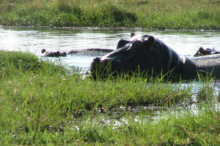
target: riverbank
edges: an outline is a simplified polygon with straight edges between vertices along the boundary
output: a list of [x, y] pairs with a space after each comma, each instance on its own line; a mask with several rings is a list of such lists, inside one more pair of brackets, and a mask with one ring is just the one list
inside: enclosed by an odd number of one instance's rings
[[95, 81], [89, 78], [84, 78], [74, 69], [70, 71], [65, 69], [63, 65], [59, 66], [46, 60], [39, 60], [36, 56], [29, 53], [0, 51], [0, 120], [0, 145], [74, 145], [124, 145], [128, 144], [139, 145], [218, 145], [220, 142], [219, 136], [220, 130], [219, 118], [220, 116], [218, 98], [214, 91], [215, 84], [210, 80], [203, 82], [201, 79], [197, 84], [197, 90], [194, 90], [193, 85], [194, 82], [185, 84], [178, 83], [174, 84], [169, 83], [163, 83], [161, 78], [146, 81], [146, 79], [137, 77], [127, 78], [120, 77], [113, 80], [109, 79], [105, 81]]
[[177, 1], [169, 0], [165, 1], [159, 0], [156, 1], [152, 0], [145, 1], [141, 0], [117, 1], [110, 1], [106, 0], [100, 1], [96, 0], [92, 1], [87, 0], [83, 1], [73, 0], [56, 0], [52, 1], [42, 0], [24, 1], [26, 0], [12, 1], [2, 0], [0, 6], [0, 25], [7, 26], [24, 26], [35, 27], [39, 26], [50, 27], [107, 27], [116, 28], [120, 27], [131, 28], [163, 29], [199, 30], [203, 29], [206, 30], [220, 30], [220, 8], [219, 10], [220, 2], [217, 0], [205, 0], [195, 1], [185, 0]]

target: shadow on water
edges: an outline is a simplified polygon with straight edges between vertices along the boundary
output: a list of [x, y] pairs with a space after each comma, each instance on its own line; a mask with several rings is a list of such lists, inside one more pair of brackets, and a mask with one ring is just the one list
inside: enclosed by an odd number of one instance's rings
[[[40, 53], [41, 49], [45, 48], [48, 52], [53, 51], [59, 50], [61, 52], [76, 49], [99, 48], [112, 49], [116, 49], [116, 45], [119, 39], [123, 38], [125, 39], [129, 39], [131, 31], [141, 35], [144, 34], [148, 34], [153, 36], [161, 40], [177, 52], [181, 56], [192, 56], [201, 46], [205, 48], [215, 48], [216, 50], [220, 50], [220, 32], [186, 31], [160, 31], [138, 30], [115, 30], [107, 29], [109, 30], [81, 29], [32, 29], [28, 28], [24, 29], [14, 29], [0, 28], [0, 50], [17, 51], [30, 52], [36, 54], [40, 58], [44, 59], [48, 59], [52, 61], [56, 61], [61, 62], [65, 64], [69, 67], [73, 67], [80, 68], [84, 72], [88, 70], [92, 59], [98, 54], [88, 55], [67, 55], [67, 57], [53, 58], [42, 58]], [[168, 107], [157, 107], [151, 106], [149, 107], [139, 106], [125, 108], [123, 107], [114, 109], [114, 110], [109, 112], [112, 114], [107, 117], [104, 115], [99, 117], [96, 121], [107, 122], [114, 122], [117, 126], [121, 123], [126, 123], [126, 119], [123, 118], [124, 113], [129, 112], [132, 119], [137, 120], [141, 115], [148, 119], [153, 120], [157, 119], [161, 114], [167, 111], [172, 112], [179, 110], [184, 111], [186, 109], [196, 113], [198, 109], [197, 105], [193, 103], [189, 105], [180, 105], [176, 107], [166, 108]], [[214, 86], [216, 96], [219, 96], [219, 88]], [[216, 103], [212, 105], [219, 109], [219, 104], [217, 105]], [[195, 91], [198, 89], [197, 84], [194, 84]], [[121, 122], [118, 122], [120, 118], [121, 115], [122, 119]], [[195, 95], [192, 100], [197, 100]]]

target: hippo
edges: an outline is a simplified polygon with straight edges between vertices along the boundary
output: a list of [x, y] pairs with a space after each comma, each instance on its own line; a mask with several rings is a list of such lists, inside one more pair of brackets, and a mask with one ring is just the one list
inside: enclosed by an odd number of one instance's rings
[[135, 34], [133, 31], [130, 35], [130, 40], [124, 39], [120, 39], [118, 42], [116, 49], [119, 49], [129, 44], [130, 44], [136, 39]]
[[211, 49], [211, 48], [204, 49], [203, 47], [200, 47], [198, 51], [195, 53], [194, 57], [202, 56], [207, 55], [220, 54], [220, 52], [215, 50], [215, 48]]
[[166, 80], [172, 81], [187, 80], [191, 80], [198, 79], [198, 73], [204, 76], [209, 75], [211, 72], [214, 78], [220, 79], [220, 70], [219, 63], [220, 65], [220, 60], [217, 61], [215, 65], [209, 65], [209, 63], [200, 65], [199, 62], [205, 62], [199, 59], [195, 60], [192, 60], [188, 58], [181, 57], [172, 49], [160, 40], [148, 35], [143, 35], [143, 36], [127, 44], [123, 47], [112, 52], [102, 57], [95, 57], [92, 62], [90, 68], [91, 75], [93, 79], [102, 78], [108, 77], [106, 76], [110, 74], [113, 76], [122, 75], [133, 75], [139, 73], [148, 77], [155, 77], [162, 76]]
[[79, 55], [92, 55], [90, 56], [95, 55], [105, 55], [109, 53], [114, 51], [114, 49], [100, 48], [88, 48], [86, 49], [74, 49], [67, 52], [67, 54], [72, 55], [76, 54]]
[[43, 57], [61, 57], [59, 56], [66, 57], [67, 55], [67, 53], [65, 52], [60, 53], [59, 51], [53, 52], [46, 52], [46, 49], [42, 49], [41, 52], [43, 55]]

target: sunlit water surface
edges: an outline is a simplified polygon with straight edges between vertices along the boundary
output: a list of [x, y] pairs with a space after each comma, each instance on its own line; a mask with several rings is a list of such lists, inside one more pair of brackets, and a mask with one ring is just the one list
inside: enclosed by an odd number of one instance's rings
[[[157, 38], [161, 40], [177, 52], [181, 56], [185, 55], [189, 56], [194, 54], [201, 46], [205, 48], [215, 48], [220, 50], [220, 32], [209, 32], [177, 31], [161, 31], [127, 30], [105, 30], [83, 29], [74, 30], [72, 29], [33, 29], [29, 28], [23, 29], [16, 28], [12, 29], [7, 28], [0, 28], [0, 50], [21, 51], [28, 51], [33, 53], [40, 57], [41, 56], [40, 52], [44, 47], [48, 52], [53, 51], [68, 51], [74, 49], [98, 48], [115, 49], [118, 41], [120, 38], [129, 39], [130, 37], [130, 33], [134, 32], [138, 35], [147, 34], [152, 35]], [[91, 56], [85, 56], [69, 55], [66, 57], [59, 58], [64, 61], [67, 65], [81, 68], [84, 70], [88, 70], [91, 62], [95, 55]]]
[[[126, 39], [130, 39], [130, 33], [134, 32], [138, 35], [146, 34], [151, 35], [159, 39], [169, 46], [174, 50], [181, 56], [187, 56], [189, 57], [195, 54], [199, 47], [210, 48], [215, 48], [216, 50], [220, 50], [220, 32], [189, 31], [158, 31], [136, 30], [105, 30], [83, 29], [76, 29], [78, 30], [70, 29], [36, 29], [28, 28], [24, 29], [15, 28], [11, 29], [7, 28], [0, 28], [0, 50], [17, 51], [30, 52], [35, 54], [41, 59], [41, 49], [45, 48], [48, 52], [53, 51], [69, 51], [73, 49], [101, 48], [112, 49], [116, 49], [117, 41], [122, 38]], [[66, 57], [60, 57], [61, 60], [71, 67], [75, 67], [80, 68], [85, 71], [89, 69], [90, 64], [92, 60], [96, 55], [69, 55]], [[140, 109], [137, 106], [134, 111], [144, 110], [151, 111], [150, 107], [145, 107]], [[158, 111], [154, 109], [153, 116], [152, 113], [145, 116], [157, 117]], [[50, 58], [52, 61], [57, 59], [53, 58]], [[120, 114], [124, 112], [117, 112], [115, 113]], [[219, 90], [217, 87], [217, 93], [218, 94]], [[192, 111], [197, 111], [196, 108]], [[212, 106], [216, 106], [215, 104]]]

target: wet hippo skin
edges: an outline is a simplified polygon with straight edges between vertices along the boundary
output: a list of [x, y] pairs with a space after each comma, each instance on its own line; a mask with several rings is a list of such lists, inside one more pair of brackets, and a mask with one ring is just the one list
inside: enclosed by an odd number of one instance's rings
[[190, 80], [197, 79], [198, 73], [204, 76], [212, 72], [212, 77], [215, 77], [216, 79], [220, 79], [220, 68], [219, 66], [220, 62], [214, 63], [216, 64], [211, 64], [210, 59], [206, 61], [206, 64], [201, 65], [206, 59], [195, 60], [187, 58], [181, 58], [174, 50], [169, 47], [164, 43], [158, 39], [155, 39], [153, 36], [145, 35], [142, 38], [134, 40], [133, 42], [128, 42], [131, 44], [126, 44], [125, 46], [106, 55], [100, 58], [98, 57], [94, 58], [91, 64], [90, 69], [92, 77], [95, 79], [99, 76], [100, 78], [105, 77], [106, 74], [111, 74], [114, 76], [123, 74], [127, 74], [131, 75], [138, 72], [143, 73], [151, 77], [164, 76], [168, 80], [176, 81], [181, 80]]

